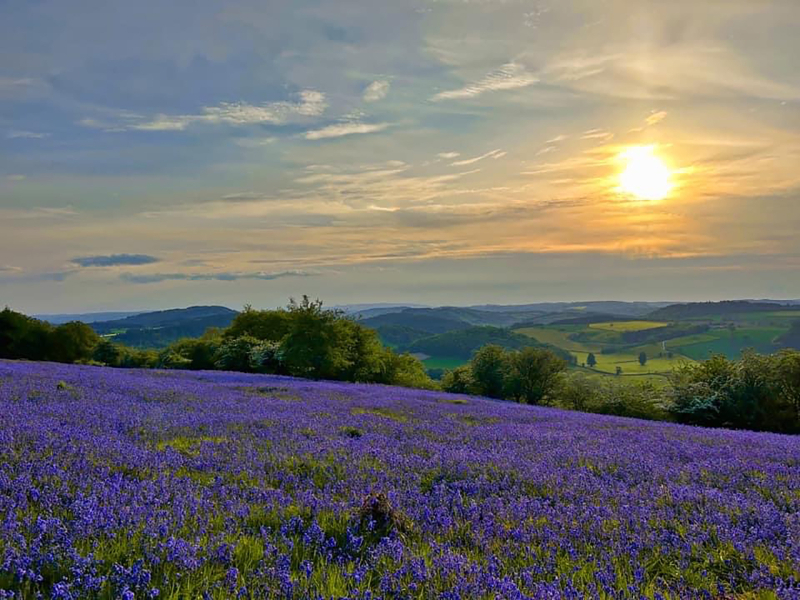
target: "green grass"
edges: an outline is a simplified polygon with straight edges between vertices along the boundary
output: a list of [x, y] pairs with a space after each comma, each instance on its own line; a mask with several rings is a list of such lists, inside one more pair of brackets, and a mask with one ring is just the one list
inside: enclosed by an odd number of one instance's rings
[[702, 360], [708, 358], [712, 354], [723, 354], [730, 358], [739, 358], [743, 349], [751, 348], [761, 353], [772, 353], [778, 349], [771, 341], [786, 330], [781, 328], [769, 327], [759, 328], [738, 328], [732, 331], [726, 330], [715, 330], [709, 334], [714, 335], [714, 339], [693, 343], [684, 343], [675, 349], [695, 360]]
[[589, 328], [595, 329], [624, 332], [633, 331], [639, 331], [657, 328], [666, 326], [669, 324], [665, 322], [643, 321], [624, 321], [616, 322], [594, 323], [589, 325]]
[[545, 327], [541, 326], [518, 329], [517, 332], [532, 338], [542, 343], [546, 343], [573, 352], [597, 352], [601, 349], [599, 345], [592, 344], [588, 344], [571, 340], [568, 336], [584, 329], [582, 326], [555, 326]]
[[[623, 375], [633, 375], [662, 374], [670, 372], [688, 358], [676, 354], [672, 358], [653, 356], [648, 358], [647, 363], [643, 366], [639, 364], [638, 353], [626, 353], [604, 354], [594, 353], [597, 363], [593, 370], [608, 373], [615, 373], [618, 365], [622, 369]], [[589, 353], [574, 352], [579, 364], [585, 364]]]

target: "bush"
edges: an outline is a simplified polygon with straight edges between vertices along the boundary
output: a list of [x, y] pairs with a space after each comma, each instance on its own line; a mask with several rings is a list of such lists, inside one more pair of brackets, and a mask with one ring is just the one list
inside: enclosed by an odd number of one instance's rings
[[473, 378], [471, 366], [467, 365], [463, 365], [452, 370], [446, 371], [441, 380], [441, 386], [444, 391], [452, 393], [467, 394], [473, 394], [478, 392]]
[[673, 372], [669, 393], [671, 402], [670, 411], [678, 421], [689, 424], [772, 431], [790, 433], [800, 431], [800, 419], [798, 403], [800, 353], [784, 351], [776, 355], [761, 355], [748, 351], [738, 360], [729, 360], [725, 356], [717, 355], [704, 362], [685, 365]]

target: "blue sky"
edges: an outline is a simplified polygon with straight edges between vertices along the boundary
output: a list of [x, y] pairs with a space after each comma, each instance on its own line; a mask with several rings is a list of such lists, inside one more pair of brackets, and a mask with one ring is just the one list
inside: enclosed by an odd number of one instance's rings
[[[291, 295], [309, 293], [332, 303], [394, 301], [454, 304], [603, 299], [711, 299], [749, 297], [800, 297], [800, 71], [799, 4], [794, 1], [477, 0], [152, 2], [4, 0], [0, 13], [0, 301], [29, 312], [163, 307], [205, 303], [280, 305]], [[672, 191], [660, 200], [643, 200], [619, 191], [620, 158], [628, 148], [649, 146], [670, 169]]]

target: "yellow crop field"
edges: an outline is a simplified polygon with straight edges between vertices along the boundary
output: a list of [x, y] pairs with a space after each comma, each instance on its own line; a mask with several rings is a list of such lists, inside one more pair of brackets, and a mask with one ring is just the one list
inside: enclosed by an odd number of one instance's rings
[[628, 331], [638, 331], [657, 328], [668, 325], [668, 323], [651, 321], [620, 321], [618, 322], [614, 322], [594, 323], [589, 325], [590, 328], [611, 331], [627, 332]]

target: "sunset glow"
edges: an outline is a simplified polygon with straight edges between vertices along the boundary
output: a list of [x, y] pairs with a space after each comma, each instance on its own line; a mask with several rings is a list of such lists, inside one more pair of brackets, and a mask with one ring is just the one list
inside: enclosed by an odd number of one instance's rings
[[654, 146], [639, 146], [628, 149], [619, 156], [625, 162], [625, 167], [619, 178], [620, 191], [630, 194], [641, 200], [661, 200], [667, 197], [672, 189], [671, 174], [669, 169], [664, 162], [656, 155]]

